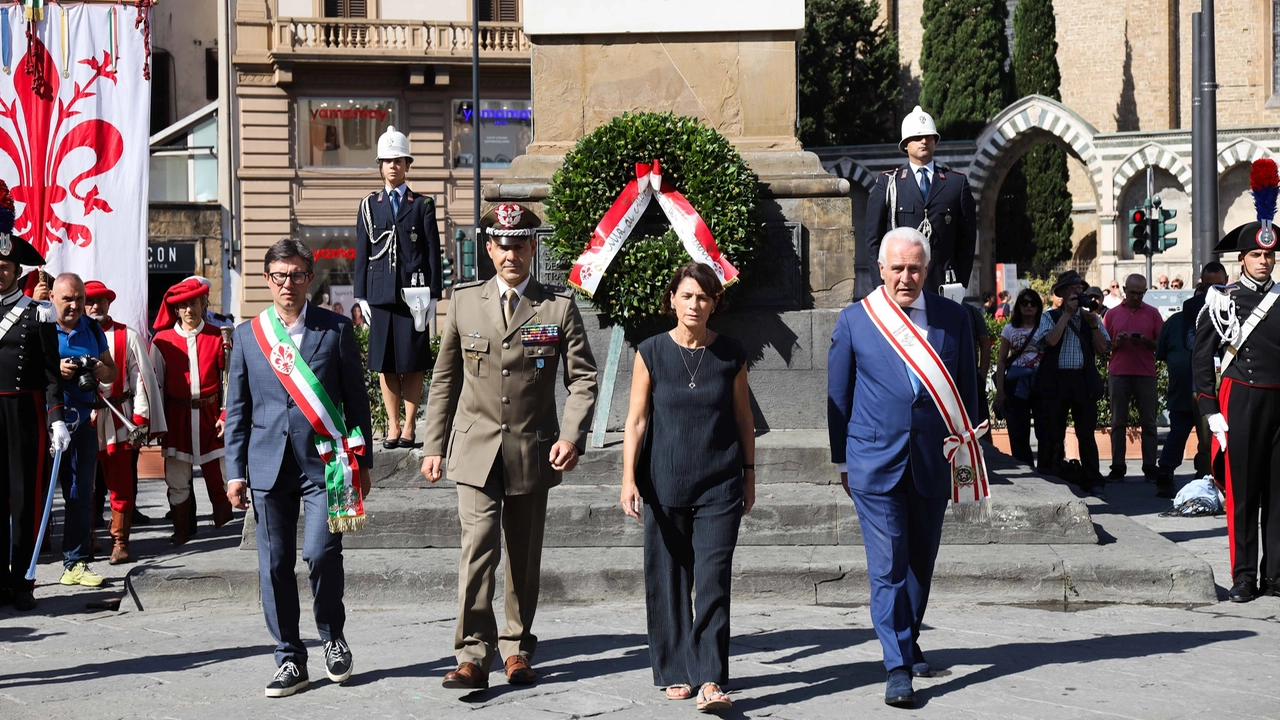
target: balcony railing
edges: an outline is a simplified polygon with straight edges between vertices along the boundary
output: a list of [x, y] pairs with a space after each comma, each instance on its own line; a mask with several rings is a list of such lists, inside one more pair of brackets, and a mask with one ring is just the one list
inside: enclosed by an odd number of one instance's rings
[[[275, 52], [280, 55], [359, 56], [379, 56], [439, 58], [470, 58], [474, 39], [470, 24], [368, 19], [306, 18], [282, 18], [277, 21]], [[480, 24], [479, 47], [481, 56], [488, 59], [528, 59], [530, 44], [519, 23], [488, 22]]]

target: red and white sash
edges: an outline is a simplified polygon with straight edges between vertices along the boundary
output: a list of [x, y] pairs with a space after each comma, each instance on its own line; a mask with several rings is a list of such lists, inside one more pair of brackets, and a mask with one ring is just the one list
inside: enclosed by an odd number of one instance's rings
[[636, 178], [627, 184], [596, 227], [589, 245], [572, 267], [567, 282], [590, 296], [594, 295], [609, 266], [644, 213], [651, 199], [655, 198], [692, 259], [711, 268], [725, 286], [735, 283], [739, 273], [722, 254], [708, 226], [686, 197], [662, 178], [660, 162], [656, 158], [651, 164], [636, 163]]
[[978, 439], [989, 430], [987, 421], [975, 426], [971, 423], [955, 382], [941, 359], [899, 305], [891, 298], [887, 289], [883, 285], [861, 301], [869, 317], [885, 339], [929, 393], [951, 434], [944, 440], [942, 450], [952, 469], [952, 501], [959, 504], [979, 502], [990, 497], [988, 477], [983, 454]]

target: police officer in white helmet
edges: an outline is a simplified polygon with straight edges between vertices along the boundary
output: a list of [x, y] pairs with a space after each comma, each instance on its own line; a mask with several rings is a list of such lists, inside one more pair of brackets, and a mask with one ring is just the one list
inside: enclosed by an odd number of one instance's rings
[[[441, 248], [433, 198], [413, 192], [405, 183], [412, 161], [407, 137], [390, 125], [378, 141], [377, 160], [385, 188], [362, 199], [356, 219], [356, 263], [353, 271], [354, 297], [367, 309], [365, 317], [370, 326], [367, 367], [381, 374], [381, 387], [389, 425], [384, 445], [387, 449], [421, 447], [416, 438], [416, 416], [421, 401], [423, 373], [432, 363], [429, 330], [410, 307], [425, 308], [442, 295]], [[401, 405], [405, 416], [401, 422]]]
[[[917, 106], [902, 122], [900, 147], [907, 155], [907, 163], [878, 177], [868, 199], [863, 234], [867, 249], [866, 257], [858, 259], [860, 265], [874, 263], [883, 236], [892, 229], [905, 226], [918, 229], [930, 240], [931, 260], [925, 280], [925, 289], [935, 293], [951, 277], [962, 286], [968, 284], [974, 261], [977, 228], [975, 203], [965, 175], [935, 161], [934, 152], [940, 137], [932, 117]], [[857, 289], [861, 297], [881, 282], [876, 276], [871, 287]]]

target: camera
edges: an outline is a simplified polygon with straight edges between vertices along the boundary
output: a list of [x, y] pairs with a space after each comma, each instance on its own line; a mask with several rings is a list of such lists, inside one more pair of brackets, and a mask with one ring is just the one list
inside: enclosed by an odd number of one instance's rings
[[1101, 301], [1095, 297], [1083, 294], [1077, 296], [1079, 307], [1095, 313], [1099, 311], [1102, 305]]
[[99, 363], [99, 359], [87, 354], [78, 356], [68, 358], [75, 368], [75, 377], [78, 389], [82, 392], [92, 393], [98, 389], [98, 382], [92, 371]]

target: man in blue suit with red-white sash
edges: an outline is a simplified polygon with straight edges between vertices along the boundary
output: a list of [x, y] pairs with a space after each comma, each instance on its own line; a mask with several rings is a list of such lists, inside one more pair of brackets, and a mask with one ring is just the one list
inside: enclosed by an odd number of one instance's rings
[[828, 419], [832, 457], [858, 513], [867, 556], [872, 619], [882, 646], [888, 675], [885, 702], [907, 708], [915, 704], [911, 676], [931, 672], [918, 643], [947, 503], [977, 502], [987, 498], [986, 473], [977, 439], [987, 428], [972, 421], [979, 415], [975, 346], [968, 312], [959, 304], [923, 290], [931, 251], [923, 234], [912, 228], [897, 228], [886, 235], [877, 261], [885, 285], [841, 312], [833, 332], [828, 362]]

